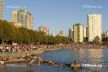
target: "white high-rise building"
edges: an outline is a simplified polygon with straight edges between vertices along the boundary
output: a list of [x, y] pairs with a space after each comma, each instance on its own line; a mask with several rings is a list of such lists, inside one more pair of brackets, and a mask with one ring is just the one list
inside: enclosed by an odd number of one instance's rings
[[93, 41], [96, 36], [98, 36], [100, 39], [101, 41], [101, 37], [102, 27], [102, 18], [101, 14], [89, 14], [88, 17], [88, 41], [91, 42]]
[[83, 31], [84, 29], [84, 38], [88, 37], [87, 36], [87, 27], [85, 25]]

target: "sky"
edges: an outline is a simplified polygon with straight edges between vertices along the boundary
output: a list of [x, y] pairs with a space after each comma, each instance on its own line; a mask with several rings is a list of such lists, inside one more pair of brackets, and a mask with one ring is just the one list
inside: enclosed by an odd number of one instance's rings
[[108, 0], [4, 0], [4, 9], [5, 15], [4, 15], [6, 20], [11, 20], [12, 16], [12, 11], [16, 10], [20, 7], [24, 6], [28, 12], [29, 11], [32, 14], [33, 18], [33, 28], [34, 30], [38, 30], [38, 27], [41, 26], [47, 26], [49, 29], [49, 33], [54, 35], [58, 34], [60, 30], [63, 30], [65, 34], [66, 35], [67, 35], [70, 28], [72, 28], [72, 24], [73, 25], [77, 23], [80, 23], [85, 25], [86, 27], [87, 23], [87, 14], [93, 14], [95, 13], [102, 14], [102, 30], [104, 31], [108, 30]]

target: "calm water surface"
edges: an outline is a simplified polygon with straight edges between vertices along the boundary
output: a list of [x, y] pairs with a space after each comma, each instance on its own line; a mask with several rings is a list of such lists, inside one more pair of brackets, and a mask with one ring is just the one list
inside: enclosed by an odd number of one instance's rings
[[[94, 67], [96, 68], [90, 67], [92, 68], [88, 67], [85, 67], [77, 71], [78, 72], [108, 72], [108, 49], [65, 49], [67, 50], [54, 51], [46, 52], [40, 55], [42, 57], [46, 59], [54, 61], [60, 63], [66, 64], [73, 63], [74, 60], [78, 61], [76, 62], [82, 65], [83, 64], [101, 64], [104, 66], [102, 67]], [[66, 67], [55, 67], [45, 64], [38, 65], [35, 63], [34, 62], [31, 66], [28, 64], [20, 63], [22, 64], [14, 64], [17, 66], [11, 66], [7, 65], [3, 66], [0, 67], [0, 72], [75, 72], [70, 69]]]

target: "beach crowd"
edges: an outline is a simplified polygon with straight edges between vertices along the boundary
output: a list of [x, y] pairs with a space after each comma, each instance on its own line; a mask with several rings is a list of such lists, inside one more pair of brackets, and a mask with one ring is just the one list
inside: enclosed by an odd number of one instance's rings
[[[0, 61], [7, 61], [7, 60], [11, 61], [11, 60], [16, 58], [14, 57], [10, 57], [12, 56], [5, 55], [5, 53], [11, 53], [12, 55], [16, 53], [16, 54], [20, 54], [19, 55], [17, 58], [19, 57], [22, 58], [28, 54], [30, 55], [34, 54], [31, 52], [35, 51], [35, 54], [40, 54], [46, 51], [60, 50], [63, 49], [72, 49], [70, 48], [77, 49], [90, 49], [94, 48], [97, 49], [104, 48], [108, 48], [108, 46], [98, 45], [93, 44], [95, 45], [92, 44], [65, 44], [51, 45], [40, 45], [26, 44], [21, 45], [17, 44], [0, 44]], [[4, 56], [1, 55], [4, 54]], [[14, 56], [16, 56], [15, 54]]]
[[0, 44], [0, 52], [26, 52], [39, 49], [56, 49], [54, 48], [58, 49], [62, 49], [66, 48], [64, 49], [69, 48], [79, 48], [77, 49], [82, 48], [82, 49], [85, 48], [83, 49], [87, 48], [85, 49], [90, 48], [97, 48], [95, 49], [102, 48], [108, 48], [108, 46], [98, 45], [93, 44], [95, 45], [92, 44], [71, 44], [73, 45], [69, 44], [65, 44], [53, 45], [37, 45], [27, 44], [29, 45], [25, 44], [21, 45], [17, 44]]

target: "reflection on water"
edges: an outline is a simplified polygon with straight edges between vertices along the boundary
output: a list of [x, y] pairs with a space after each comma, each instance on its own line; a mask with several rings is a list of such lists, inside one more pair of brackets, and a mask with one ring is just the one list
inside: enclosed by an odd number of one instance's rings
[[89, 49], [89, 54], [88, 52], [89, 56], [89, 60], [90, 58], [89, 62], [90, 60], [92, 64], [93, 62], [96, 63], [100, 63], [102, 59], [103, 55], [103, 50], [101, 49], [95, 49], [93, 50]]
[[[54, 51], [47, 52], [40, 55], [42, 57], [50, 60], [55, 61], [59, 63], [67, 64], [69, 63], [73, 63], [74, 59], [75, 61], [76, 59], [77, 63], [82, 64], [103, 64], [103, 67], [94, 67], [96, 68], [91, 67], [91, 68], [89, 67], [85, 68], [87, 67], [80, 69], [82, 70], [76, 71], [79, 72], [107, 72], [108, 70], [108, 49], [67, 49], [69, 50]], [[50, 66], [46, 64], [36, 65], [38, 64], [34, 63], [30, 66], [29, 64], [26, 64], [26, 67], [10, 67], [8, 66], [7, 68], [6, 64], [4, 67], [0, 67], [0, 72], [73, 72], [71, 69], [67, 68], [60, 67], [56, 67]]]

